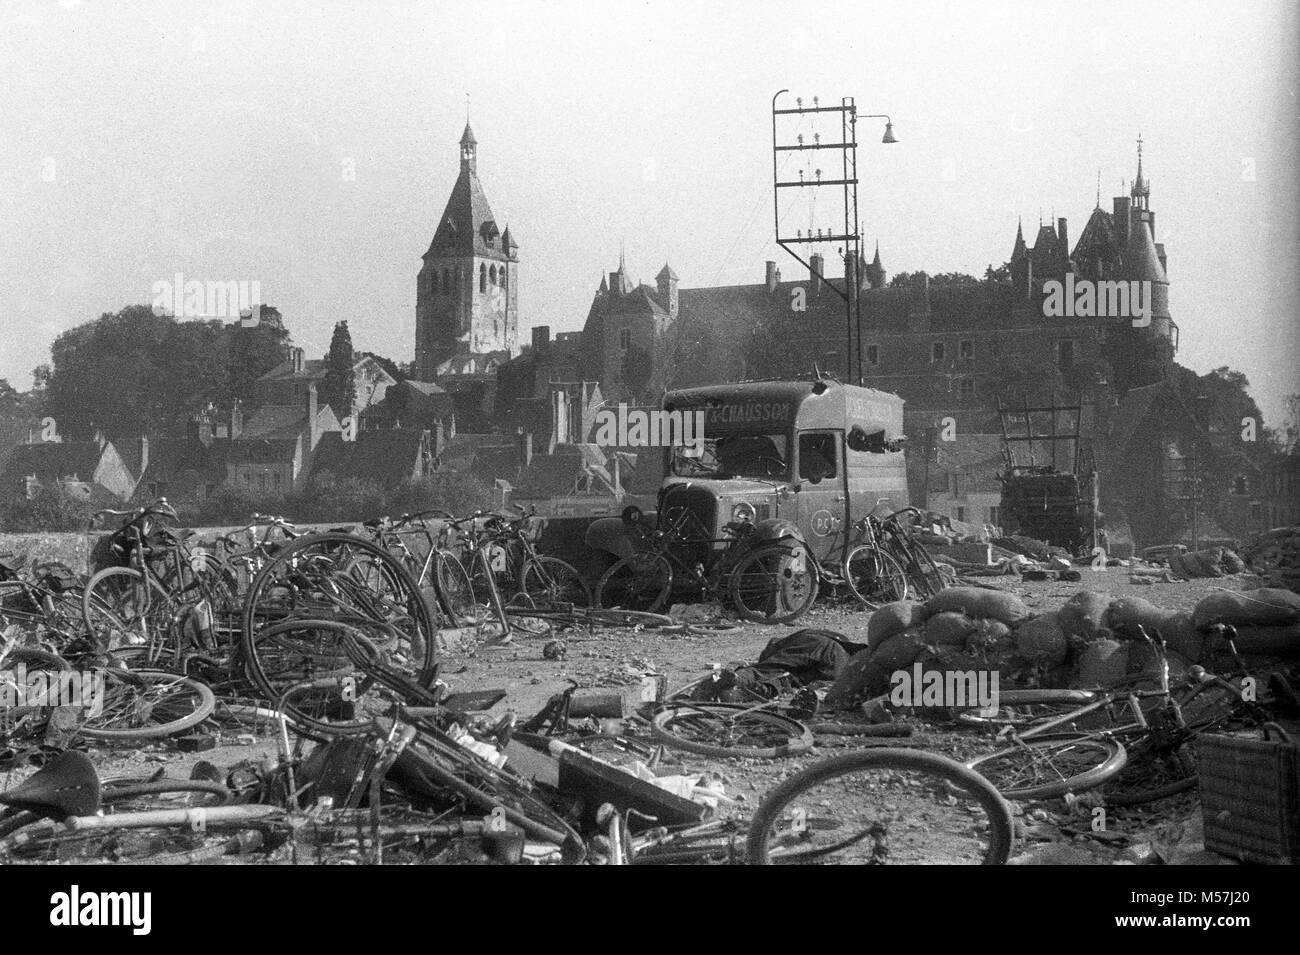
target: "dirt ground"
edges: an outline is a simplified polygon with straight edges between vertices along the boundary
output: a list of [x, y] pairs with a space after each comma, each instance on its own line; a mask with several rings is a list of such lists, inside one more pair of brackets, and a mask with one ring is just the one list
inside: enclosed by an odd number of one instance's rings
[[[781, 626], [743, 625], [731, 631], [707, 635], [604, 629], [594, 632], [569, 630], [544, 637], [514, 635], [507, 643], [459, 631], [448, 634], [449, 647], [440, 655], [440, 677], [456, 691], [500, 689], [507, 695], [489, 713], [494, 716], [513, 710], [523, 721], [573, 682], [583, 688], [620, 689], [630, 712], [640, 695], [642, 673], [665, 674], [671, 691], [705, 675], [714, 663], [754, 661], [768, 640], [805, 627], [828, 628], [864, 644], [868, 613], [823, 601], [795, 624]], [[1093, 832], [1091, 801], [1016, 804], [1017, 832], [1016, 861], [1022, 864], [1102, 864], [1149, 861], [1156, 853], [1164, 862], [1212, 863], [1225, 861], [1202, 850], [1199, 802], [1194, 791], [1133, 810], [1110, 810], [1105, 831]], [[277, 752], [276, 732], [269, 726], [223, 725], [216, 750], [182, 754], [170, 740], [136, 748], [101, 748], [91, 751], [102, 778], [151, 776], [161, 770], [171, 777], [187, 778], [194, 763], [203, 758], [224, 770], [241, 761], [273, 758]], [[1123, 567], [1085, 572], [1082, 583], [1026, 582], [1016, 577], [986, 578], [981, 582], [1018, 594], [1035, 612], [1053, 611], [1080, 590], [1141, 597], [1168, 609], [1188, 611], [1214, 588], [1242, 589], [1250, 577], [1134, 585]], [[824, 757], [863, 744], [850, 737], [821, 737], [812, 753], [773, 761], [707, 758], [687, 753], [665, 755], [685, 773], [710, 773], [722, 782], [727, 813], [748, 816], [767, 791], [791, 774]], [[913, 732], [903, 743], [965, 759], [995, 745], [990, 738], [906, 718]], [[564, 659], [546, 659], [542, 648], [553, 638], [567, 645]], [[0, 774], [1, 787], [14, 786], [30, 769]], [[52, 542], [36, 549], [41, 552], [56, 550]], [[630, 733], [638, 733], [634, 719], [628, 723]]]

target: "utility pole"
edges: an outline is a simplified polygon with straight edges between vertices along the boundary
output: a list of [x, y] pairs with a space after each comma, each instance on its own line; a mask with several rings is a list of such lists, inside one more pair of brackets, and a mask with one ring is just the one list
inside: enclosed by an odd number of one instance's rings
[[[810, 277], [815, 273], [820, 282], [843, 299], [846, 307], [845, 382], [862, 384], [860, 301], [858, 290], [862, 281], [862, 240], [858, 207], [857, 140], [857, 122], [859, 118], [882, 118], [887, 121], [882, 143], [895, 143], [891, 120], [885, 113], [859, 117], [853, 97], [843, 97], [838, 106], [822, 106], [818, 97], [813, 97], [811, 106], [805, 106], [802, 97], [796, 98], [796, 107], [779, 108], [776, 101], [789, 90], [782, 90], [774, 95], [772, 102], [773, 143], [774, 225], [777, 244], [808, 269]], [[811, 220], [806, 234], [801, 227], [791, 237], [787, 229], [783, 232], [780, 201], [784, 189], [812, 189], [814, 198], [821, 187], [840, 187], [842, 219], [839, 229], [816, 227]], [[839, 153], [840, 179], [824, 178], [821, 168], [815, 168], [810, 176], [800, 169], [797, 179], [782, 180], [778, 160], [782, 153], [805, 153], [815, 158], [827, 151]], [[787, 129], [782, 140], [779, 117], [816, 120], [821, 114], [836, 114], [840, 125], [838, 142], [822, 142], [821, 132], [812, 132], [808, 135]], [[815, 254], [818, 246], [842, 243], [842, 258], [845, 265], [844, 289], [835, 288], [823, 273], [825, 256]], [[806, 260], [794, 247], [812, 246], [812, 252]], [[822, 268], [817, 268], [813, 262], [821, 262]]]

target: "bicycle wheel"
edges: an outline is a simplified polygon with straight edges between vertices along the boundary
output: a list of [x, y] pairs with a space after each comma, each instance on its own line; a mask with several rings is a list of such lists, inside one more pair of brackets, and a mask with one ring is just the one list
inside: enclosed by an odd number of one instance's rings
[[132, 671], [109, 669], [103, 671], [104, 684], [99, 712], [89, 712], [79, 729], [80, 734], [91, 739], [111, 741], [141, 740], [175, 735], [196, 726], [210, 716], [215, 706], [215, 698], [210, 688], [195, 680], [162, 671]]
[[112, 808], [112, 812], [134, 812], [152, 810], [219, 806], [228, 804], [236, 795], [223, 784], [208, 780], [182, 780], [178, 779], [146, 780], [105, 780], [101, 793], [101, 805]]
[[110, 567], [97, 572], [87, 584], [82, 593], [82, 616], [89, 633], [107, 650], [125, 644], [150, 644], [162, 642], [178, 609], [176, 602], [152, 577], [147, 578], [137, 569], [125, 567]]
[[926, 599], [934, 596], [947, 587], [948, 582], [924, 546], [914, 540], [908, 542], [903, 546], [898, 562], [904, 568], [911, 583], [911, 588], [918, 597]]
[[884, 747], [820, 761], [782, 782], [762, 800], [750, 823], [747, 844], [748, 864], [1002, 864], [1009, 857], [1014, 839], [1011, 808], [986, 779], [960, 763], [939, 754]]
[[[991, 729], [1001, 729], [1005, 727], [1026, 728], [1066, 714], [1089, 704], [1097, 697], [1092, 691], [1063, 689], [1002, 690], [998, 695], [998, 708], [996, 713], [986, 716], [977, 711], [965, 711], [957, 714], [957, 721], [967, 725]], [[1062, 727], [1073, 732], [1081, 728], [1073, 722]]]
[[723, 757], [776, 758], [808, 751], [814, 745], [814, 738], [810, 729], [798, 720], [743, 704], [713, 703], [683, 703], [662, 708], [652, 717], [651, 730], [655, 737], [671, 747], [708, 756]]
[[596, 589], [595, 600], [598, 609], [618, 609], [656, 613], [665, 608], [669, 601], [673, 579], [672, 567], [667, 558], [659, 554], [639, 553], [618, 560], [602, 575]]
[[1120, 773], [1106, 783], [1102, 792], [1107, 805], [1124, 806], [1140, 805], [1190, 790], [1198, 784], [1195, 749], [1190, 737], [1181, 742], [1162, 746], [1149, 736], [1127, 745], [1128, 759]]
[[759, 547], [742, 559], [733, 570], [730, 580], [730, 594], [737, 613], [745, 619], [762, 623], [787, 623], [796, 619], [812, 606], [818, 594], [818, 582], [814, 564], [803, 546], [774, 544]]
[[581, 574], [570, 564], [558, 558], [546, 556], [538, 556], [527, 561], [521, 575], [521, 592], [531, 598], [538, 609], [559, 606], [589, 607], [592, 601], [591, 592]]
[[845, 579], [851, 591], [860, 602], [873, 609], [883, 604], [906, 599], [908, 594], [907, 575], [892, 556], [871, 545], [860, 545], [849, 552], [844, 561]]
[[1117, 775], [1124, 767], [1127, 757], [1125, 747], [1114, 738], [1082, 735], [1016, 741], [1013, 745], [965, 762], [967, 767], [984, 775], [1005, 798], [1016, 800], [1048, 799], [1070, 792], [1078, 793], [1100, 786]]
[[469, 626], [477, 612], [473, 585], [469, 575], [459, 558], [449, 551], [441, 550], [434, 555], [434, 582], [441, 610], [453, 627]]
[[[313, 626], [313, 621], [338, 622], [355, 627], [391, 655], [393, 662], [416, 674], [422, 685], [432, 678], [435, 661], [437, 631], [431, 606], [407, 568], [376, 544], [352, 535], [332, 532], [300, 537], [280, 549], [255, 578], [245, 603], [240, 651], [249, 679], [269, 701], [276, 701], [289, 685], [302, 681], [305, 668], [319, 676], [322, 666], [338, 668], [344, 655], [337, 629]], [[384, 587], [376, 590], [342, 568], [368, 566], [383, 564]], [[272, 629], [273, 625], [291, 620], [289, 629]]]

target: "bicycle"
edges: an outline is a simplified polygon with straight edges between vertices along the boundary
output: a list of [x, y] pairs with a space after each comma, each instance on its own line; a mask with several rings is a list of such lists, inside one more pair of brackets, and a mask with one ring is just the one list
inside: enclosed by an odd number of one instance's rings
[[839, 563], [819, 562], [817, 569], [820, 577], [826, 583], [845, 586], [860, 604], [870, 609], [876, 609], [883, 604], [907, 599], [909, 592], [908, 575], [896, 558], [883, 547], [881, 522], [870, 513], [854, 523], [855, 542], [848, 547]]
[[912, 505], [893, 512], [872, 526], [876, 533], [876, 542], [882, 552], [890, 557], [906, 574], [911, 591], [921, 600], [929, 599], [947, 587], [949, 582], [924, 546], [915, 539], [914, 528], [911, 524], [904, 525], [902, 518], [906, 515], [914, 518], [919, 522], [922, 516], [921, 511]]
[[[757, 622], [788, 623], [803, 614], [817, 597], [817, 579], [813, 562], [800, 542], [753, 543], [754, 528], [750, 522], [731, 522], [724, 526], [724, 538], [712, 539], [692, 512], [685, 508], [669, 508], [656, 528], [648, 527], [638, 508], [625, 508], [623, 520], [639, 549], [611, 565], [597, 583], [595, 605], [655, 613], [666, 608], [673, 597], [686, 593], [698, 599], [729, 600], [740, 616]], [[704, 556], [717, 544], [725, 545], [706, 570]]]
[[[1105, 786], [1104, 797], [1112, 805], [1138, 805], [1193, 788], [1197, 781], [1192, 743], [1196, 735], [1241, 718], [1261, 724], [1269, 719], [1265, 711], [1247, 698], [1240, 684], [1193, 666], [1186, 684], [1171, 690], [1164, 640], [1150, 635], [1139, 625], [1137, 634], [1155, 656], [1157, 689], [1137, 688], [1154, 678], [1143, 674], [1129, 681], [1131, 686], [1093, 691], [1090, 699], [1080, 704], [1077, 699], [1055, 701], [1051, 691], [1037, 691], [1032, 703], [1038, 706], [1066, 706], [1064, 712], [1036, 714], [1025, 720], [1005, 720], [1002, 732], [1009, 745], [966, 762], [967, 766], [987, 776], [1006, 798], [1018, 800], [1045, 799]], [[1221, 630], [1237, 662], [1233, 627]], [[1080, 691], [1054, 691], [1074, 695]]]

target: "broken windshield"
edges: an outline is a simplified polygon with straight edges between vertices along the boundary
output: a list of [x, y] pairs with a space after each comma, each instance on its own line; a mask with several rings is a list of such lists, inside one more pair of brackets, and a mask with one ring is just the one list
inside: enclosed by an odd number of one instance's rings
[[788, 451], [788, 437], [784, 433], [749, 435], [730, 435], [704, 440], [703, 453], [696, 455], [690, 454], [696, 450], [694, 446], [673, 446], [670, 472], [677, 476], [705, 477], [714, 479], [744, 477], [768, 480], [787, 480], [789, 476]]

